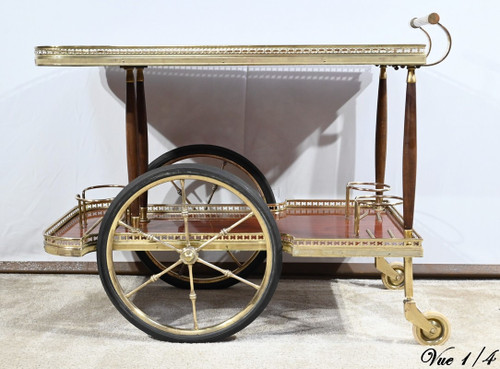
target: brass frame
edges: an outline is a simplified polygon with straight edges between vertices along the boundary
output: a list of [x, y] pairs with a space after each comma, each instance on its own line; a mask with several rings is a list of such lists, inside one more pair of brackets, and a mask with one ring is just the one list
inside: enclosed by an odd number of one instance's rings
[[35, 61], [37, 65], [43, 66], [172, 66], [205, 65], [242, 65], [246, 66], [257, 65], [393, 65], [406, 66], [426, 65], [426, 44], [402, 44], [366, 45], [293, 45], [251, 46], [247, 45], [235, 46], [38, 46], [35, 50]]

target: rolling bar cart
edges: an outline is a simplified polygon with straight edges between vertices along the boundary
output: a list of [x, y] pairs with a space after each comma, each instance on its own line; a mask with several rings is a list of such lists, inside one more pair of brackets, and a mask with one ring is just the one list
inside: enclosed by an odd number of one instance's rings
[[[428, 38], [428, 44], [261, 46], [177, 46], [139, 47], [87, 46], [35, 47], [36, 64], [42, 66], [118, 66], [124, 69], [126, 80], [126, 141], [129, 184], [125, 186], [95, 186], [85, 189], [76, 199], [77, 205], [47, 230], [44, 236], [46, 252], [57, 255], [80, 256], [96, 251], [100, 278], [111, 301], [127, 320], [154, 338], [177, 342], [204, 342], [221, 340], [243, 329], [261, 313], [272, 297], [279, 280], [283, 252], [299, 257], [373, 257], [386, 287], [393, 290], [404, 289], [404, 312], [418, 343], [429, 345], [442, 344], [449, 338], [450, 326], [446, 318], [440, 313], [423, 313], [417, 308], [413, 295], [413, 277], [412, 258], [423, 256], [422, 239], [413, 228], [416, 170], [416, 69], [434, 65], [445, 59], [452, 47], [449, 32], [439, 22], [439, 15], [433, 13], [428, 16], [412, 19], [410, 25], [423, 31]], [[376, 123], [375, 182], [349, 182], [346, 187], [345, 198], [334, 200], [293, 200], [277, 203], [267, 180], [255, 165], [234, 151], [221, 147], [203, 144], [178, 147], [149, 163], [144, 68], [151, 66], [236, 66], [241, 65], [374, 65], [380, 69]], [[387, 131], [387, 69], [407, 69], [406, 101], [404, 124], [402, 196], [389, 195], [385, 174]], [[422, 27], [429, 24], [438, 25], [447, 36], [449, 44], [444, 56], [436, 62], [427, 63], [432, 39]], [[150, 272], [148, 277], [126, 278], [116, 271], [116, 263], [138, 257]], [[89, 195], [104, 188], [117, 191], [116, 197], [98, 198]], [[401, 257], [404, 263], [388, 263], [387, 257]], [[401, 204], [402, 213], [396, 209]]]

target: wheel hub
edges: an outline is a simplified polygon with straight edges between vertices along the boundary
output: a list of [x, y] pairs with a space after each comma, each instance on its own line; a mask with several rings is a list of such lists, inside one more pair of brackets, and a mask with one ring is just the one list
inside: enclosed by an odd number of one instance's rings
[[396, 282], [399, 283], [401, 282], [404, 277], [403, 271], [399, 270], [395, 270], [397, 271], [397, 275], [395, 279]]
[[197, 251], [193, 248], [193, 247], [189, 246], [183, 249], [180, 255], [180, 258], [184, 264], [193, 264], [197, 261], [198, 255]]
[[430, 320], [430, 323], [434, 325], [434, 329], [433, 327], [428, 333], [426, 331], [424, 334], [427, 338], [432, 339], [436, 339], [440, 337], [442, 330], [442, 328], [438, 321], [432, 320]]

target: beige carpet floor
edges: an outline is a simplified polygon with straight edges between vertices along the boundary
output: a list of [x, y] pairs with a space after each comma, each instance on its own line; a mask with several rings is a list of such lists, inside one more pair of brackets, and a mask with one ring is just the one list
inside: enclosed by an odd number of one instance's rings
[[[299, 280], [283, 279], [267, 309], [257, 320], [226, 342], [203, 344], [181, 344], [161, 342], [152, 339], [127, 322], [115, 309], [107, 297], [97, 275], [56, 275], [0, 274], [0, 367], [5, 368], [285, 368], [412, 368], [438, 367], [437, 363], [423, 363], [421, 358], [429, 359], [426, 348], [415, 343], [410, 324], [403, 317], [403, 292], [385, 290], [379, 280]], [[500, 368], [500, 360], [492, 361], [489, 366], [483, 360], [500, 347], [500, 280], [416, 280], [415, 285], [415, 298], [420, 309], [439, 311], [447, 316], [452, 326], [451, 338], [444, 346], [436, 349], [438, 354], [447, 349], [443, 355], [452, 359], [451, 368], [470, 368], [481, 352], [481, 356], [473, 368]], [[471, 353], [463, 366], [461, 361]], [[494, 357], [500, 359], [498, 351]]]

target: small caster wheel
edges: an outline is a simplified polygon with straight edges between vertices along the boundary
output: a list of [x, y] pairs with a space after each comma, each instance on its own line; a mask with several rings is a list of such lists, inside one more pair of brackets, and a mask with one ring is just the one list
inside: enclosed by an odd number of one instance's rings
[[418, 326], [413, 325], [413, 334], [415, 338], [420, 344], [425, 345], [441, 345], [445, 343], [448, 339], [450, 335], [450, 324], [447, 318], [443, 314], [436, 312], [428, 312], [424, 314], [425, 318], [429, 320], [431, 324], [435, 327], [433, 332], [428, 333], [417, 327]]
[[387, 275], [388, 274], [382, 274], [381, 277], [383, 283], [386, 288], [392, 290], [399, 290], [404, 288], [405, 277], [404, 276], [404, 267], [402, 263], [398, 262], [394, 262], [390, 264], [390, 267], [394, 269], [397, 273], [397, 277], [396, 278], [392, 278]]

